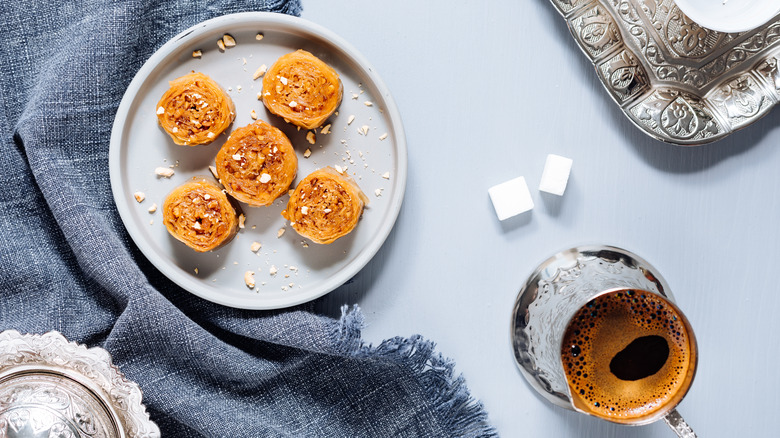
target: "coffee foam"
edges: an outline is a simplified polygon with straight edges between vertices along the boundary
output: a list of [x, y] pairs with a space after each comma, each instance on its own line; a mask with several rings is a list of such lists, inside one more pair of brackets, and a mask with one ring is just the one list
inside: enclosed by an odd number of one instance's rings
[[[584, 411], [610, 420], [630, 422], [650, 416], [684, 394], [691, 380], [688, 376], [695, 353], [692, 349], [689, 335], [682, 317], [675, 309], [657, 295], [642, 291], [621, 290], [602, 295], [591, 301], [578, 311], [570, 322], [563, 339], [562, 350], [563, 364], [575, 406]], [[621, 380], [610, 371], [610, 361], [636, 339], [645, 336], [659, 336], [666, 340], [669, 348], [668, 358], [656, 373], [637, 380]]]

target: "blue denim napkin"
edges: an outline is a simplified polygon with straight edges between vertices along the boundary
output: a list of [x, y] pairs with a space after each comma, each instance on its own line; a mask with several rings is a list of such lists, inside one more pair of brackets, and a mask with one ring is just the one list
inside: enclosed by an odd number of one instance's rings
[[73, 341], [105, 347], [126, 376], [140, 384], [149, 413], [165, 436], [410, 437], [495, 436], [481, 404], [471, 398], [462, 378], [453, 376], [452, 363], [433, 352], [433, 344], [418, 337], [389, 339], [375, 348], [360, 341], [362, 317], [358, 309], [345, 310], [340, 321], [312, 314], [307, 306], [273, 312], [244, 311], [212, 304], [181, 290], [152, 267], [130, 240], [117, 213], [110, 190], [107, 154], [113, 119], [125, 88], [146, 59], [169, 38], [198, 22], [223, 14], [252, 10], [299, 14], [299, 0], [239, 0], [179, 1], [137, 0], [48, 2], [23, 0], [5, 3], [0, 10], [3, 40], [0, 44], [0, 179], [0, 328], [35, 333], [57, 330]]

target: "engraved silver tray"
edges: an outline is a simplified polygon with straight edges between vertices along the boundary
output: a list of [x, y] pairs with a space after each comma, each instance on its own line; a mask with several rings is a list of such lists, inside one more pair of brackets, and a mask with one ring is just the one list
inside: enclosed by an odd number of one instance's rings
[[0, 332], [0, 437], [112, 438], [117, 437], [160, 438], [159, 428], [150, 420], [142, 401], [142, 393], [137, 384], [126, 379], [117, 367], [112, 364], [109, 352], [100, 348], [91, 348], [68, 341], [59, 333], [51, 332], [41, 335], [21, 334], [15, 330]]
[[780, 100], [780, 72], [777, 67], [780, 56], [780, 15], [755, 30], [739, 33], [721, 33], [701, 27], [681, 12], [672, 0], [550, 0], [565, 19], [574, 38], [593, 64], [603, 85], [628, 118], [645, 133], [659, 140], [680, 145], [698, 145], [718, 140], [764, 116]]

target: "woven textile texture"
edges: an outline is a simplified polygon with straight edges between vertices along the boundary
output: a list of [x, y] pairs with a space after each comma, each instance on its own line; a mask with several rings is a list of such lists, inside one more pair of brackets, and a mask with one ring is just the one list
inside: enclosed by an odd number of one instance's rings
[[5, 37], [0, 49], [0, 149], [0, 236], [0, 328], [36, 333], [58, 330], [71, 340], [107, 349], [126, 376], [140, 385], [148, 411], [165, 436], [259, 437], [264, 436], [315, 437], [396, 437], [495, 436], [481, 404], [471, 398], [462, 379], [453, 375], [452, 363], [433, 352], [433, 344], [418, 337], [390, 339], [373, 348], [360, 340], [362, 317], [358, 308], [345, 309], [340, 320], [314, 314], [310, 305], [273, 312], [244, 311], [211, 304], [180, 289], [155, 270], [131, 242], [117, 213], [110, 189], [108, 165], [109, 140], [115, 112], [129, 82], [152, 53], [174, 35], [201, 21], [229, 13], [260, 10], [297, 15], [302, 8], [298, 0], [237, 0], [189, 1], [125, 0], [45, 2], [24, 0], [5, 3], [0, 12]]

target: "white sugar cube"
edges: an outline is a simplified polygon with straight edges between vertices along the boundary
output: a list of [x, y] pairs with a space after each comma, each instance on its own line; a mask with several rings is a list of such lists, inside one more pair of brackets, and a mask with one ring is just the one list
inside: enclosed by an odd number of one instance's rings
[[560, 196], [564, 194], [569, 177], [573, 161], [568, 158], [552, 154], [548, 154], [539, 187], [539, 190]]
[[499, 220], [504, 220], [530, 210], [534, 207], [530, 192], [525, 180], [522, 176], [491, 187], [488, 192]]

